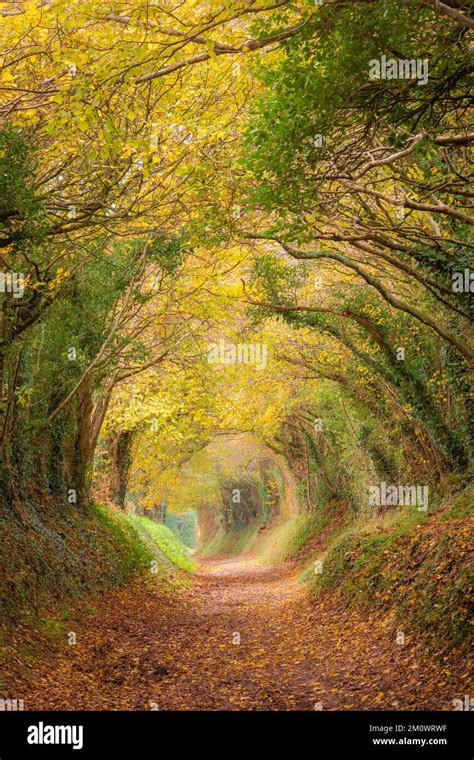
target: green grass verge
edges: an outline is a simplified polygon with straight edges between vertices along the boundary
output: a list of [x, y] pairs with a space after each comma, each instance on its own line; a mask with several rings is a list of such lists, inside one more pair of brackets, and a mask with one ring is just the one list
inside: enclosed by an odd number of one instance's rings
[[180, 540], [169, 528], [150, 519], [145, 517], [130, 516], [129, 519], [132, 525], [138, 527], [142, 536], [144, 531], [152, 540], [165, 557], [176, 567], [189, 573], [193, 572], [196, 568], [196, 563], [186, 546]]

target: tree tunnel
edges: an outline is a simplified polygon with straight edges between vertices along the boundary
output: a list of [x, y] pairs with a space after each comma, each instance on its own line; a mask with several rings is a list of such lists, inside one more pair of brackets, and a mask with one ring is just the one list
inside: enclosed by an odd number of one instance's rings
[[136, 493], [137, 509], [148, 517], [171, 528], [187, 545], [206, 555], [243, 553], [252, 549], [256, 542], [297, 515], [298, 510], [295, 484], [286, 460], [251, 435], [231, 432], [225, 435], [216, 436], [206, 447], [198, 451], [176, 472], [161, 475], [154, 484], [147, 483], [149, 490], [154, 491], [152, 506], [141, 506], [141, 495]]

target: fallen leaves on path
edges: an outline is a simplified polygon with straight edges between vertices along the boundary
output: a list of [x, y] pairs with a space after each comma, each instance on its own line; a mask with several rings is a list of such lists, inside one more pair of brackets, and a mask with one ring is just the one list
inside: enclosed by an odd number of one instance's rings
[[452, 709], [452, 700], [469, 693], [465, 660], [452, 653], [443, 660], [430, 657], [421, 644], [407, 635], [404, 646], [398, 645], [391, 618], [370, 617], [345, 608], [329, 594], [314, 598], [287, 570], [263, 568], [245, 558], [204, 563], [192, 585], [177, 592], [164, 592], [160, 586], [153, 587], [144, 580], [110, 594], [95, 615], [78, 625], [76, 645], [63, 644], [55, 654], [40, 661], [15, 684], [16, 696], [24, 696], [26, 709], [52, 709], [259, 710]]

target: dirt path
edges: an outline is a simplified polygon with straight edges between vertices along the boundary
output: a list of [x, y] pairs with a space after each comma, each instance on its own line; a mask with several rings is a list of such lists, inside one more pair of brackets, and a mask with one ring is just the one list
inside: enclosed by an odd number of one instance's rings
[[391, 621], [365, 617], [340, 608], [330, 596], [320, 599], [311, 596], [288, 571], [263, 568], [245, 557], [239, 559], [203, 563], [193, 585], [181, 591], [164, 593], [141, 583], [110, 595], [108, 604], [76, 629], [77, 643], [72, 646], [64, 645], [31, 670], [24, 688], [25, 709], [157, 709], [161, 710], [270, 709], [452, 709], [452, 700], [463, 695], [465, 665], [446, 662], [422, 662], [423, 649], [413, 642], [397, 646]]

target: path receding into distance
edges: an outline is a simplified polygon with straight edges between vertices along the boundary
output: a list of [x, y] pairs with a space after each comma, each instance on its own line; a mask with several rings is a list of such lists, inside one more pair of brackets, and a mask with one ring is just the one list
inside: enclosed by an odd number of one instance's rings
[[141, 582], [111, 593], [91, 617], [84, 617], [75, 630], [77, 642], [73, 647], [62, 643], [58, 651], [50, 652], [28, 672], [28, 683], [23, 685], [26, 709], [224, 710], [451, 709], [465, 676], [461, 669], [453, 670], [448, 660], [434, 661], [415, 640], [399, 646], [392, 621], [377, 614], [365, 615], [349, 610], [330, 593], [317, 598], [300, 582], [291, 568], [266, 569], [247, 557], [229, 560], [200, 561], [200, 570], [191, 584], [181, 590], [165, 592]]

